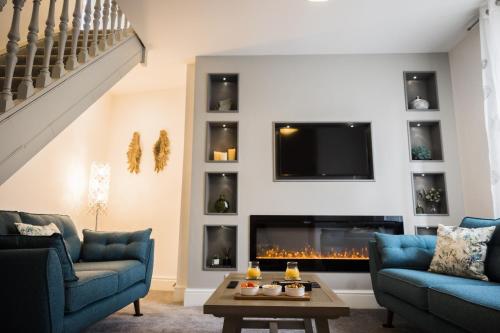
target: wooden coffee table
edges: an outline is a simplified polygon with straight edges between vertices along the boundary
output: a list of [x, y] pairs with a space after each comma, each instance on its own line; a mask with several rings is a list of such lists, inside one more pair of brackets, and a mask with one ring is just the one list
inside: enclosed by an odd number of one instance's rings
[[[271, 333], [276, 332], [280, 329], [303, 329], [308, 333], [312, 333], [314, 322], [318, 333], [330, 333], [328, 319], [334, 319], [344, 316], [349, 316], [350, 311], [346, 304], [318, 277], [314, 274], [301, 274], [304, 281], [317, 282], [321, 288], [313, 288], [311, 292], [311, 301], [254, 300], [236, 300], [232, 297], [239, 291], [239, 286], [235, 289], [228, 289], [227, 285], [233, 280], [244, 281], [244, 274], [233, 274], [228, 275], [204, 305], [203, 313], [225, 318], [224, 319], [223, 333], [230, 333], [241, 332], [241, 328], [251, 328], [270, 329]], [[282, 280], [283, 274], [277, 273], [264, 274], [259, 284], [267, 284], [274, 280]]]

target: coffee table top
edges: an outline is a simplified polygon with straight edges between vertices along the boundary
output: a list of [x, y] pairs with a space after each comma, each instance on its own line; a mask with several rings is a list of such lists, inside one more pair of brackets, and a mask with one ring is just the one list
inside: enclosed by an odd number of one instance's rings
[[[235, 300], [233, 297], [235, 293], [239, 292], [240, 288], [228, 289], [227, 286], [232, 280], [245, 281], [245, 274], [233, 273], [224, 279], [224, 280], [203, 306], [204, 314], [210, 314], [220, 317], [232, 316], [255, 317], [296, 318], [316, 318], [321, 317], [333, 319], [342, 316], [349, 316], [349, 308], [317, 275], [304, 273], [301, 274], [303, 281], [317, 282], [321, 288], [313, 288], [311, 292], [311, 301], [305, 301], [259, 300]], [[283, 279], [283, 273], [263, 273], [263, 279], [258, 281], [260, 285], [272, 283], [270, 282]]]

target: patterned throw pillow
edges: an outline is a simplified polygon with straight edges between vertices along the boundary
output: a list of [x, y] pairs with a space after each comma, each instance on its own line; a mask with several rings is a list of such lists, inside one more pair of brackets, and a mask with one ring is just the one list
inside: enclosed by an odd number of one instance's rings
[[487, 250], [487, 244], [492, 237], [495, 227], [490, 227], [470, 229], [452, 226], [438, 225], [438, 235], [435, 252], [429, 268], [430, 272], [440, 273], [488, 281], [488, 277], [485, 274], [484, 262], [486, 258]]
[[38, 226], [29, 224], [21, 223], [15, 223], [15, 225], [21, 235], [34, 236], [49, 236], [56, 233], [62, 234], [58, 228], [54, 223], [50, 223], [49, 225], [42, 226]]

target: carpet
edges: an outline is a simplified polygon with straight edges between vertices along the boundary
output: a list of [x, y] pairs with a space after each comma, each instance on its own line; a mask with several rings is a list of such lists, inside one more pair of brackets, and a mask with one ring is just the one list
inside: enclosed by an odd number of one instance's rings
[[[87, 333], [108, 333], [112, 332], [133, 333], [151, 333], [155, 332], [162, 333], [222, 333], [222, 319], [202, 314], [202, 307], [184, 307], [171, 301], [171, 293], [151, 291], [147, 298], [141, 300], [141, 309], [144, 317], [133, 317], [133, 306], [129, 306], [88, 328]], [[385, 329], [380, 326], [385, 317], [385, 310], [351, 310], [351, 316], [330, 321], [331, 332], [340, 333], [415, 333], [420, 332], [396, 316], [394, 321], [396, 328], [392, 329]], [[246, 333], [254, 333], [269, 332], [268, 330], [242, 330]], [[303, 331], [280, 330], [280, 333], [299, 332]]]

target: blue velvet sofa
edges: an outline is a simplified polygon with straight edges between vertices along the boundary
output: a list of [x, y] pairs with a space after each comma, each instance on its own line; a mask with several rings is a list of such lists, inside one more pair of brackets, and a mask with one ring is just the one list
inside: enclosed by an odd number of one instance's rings
[[[151, 281], [153, 265], [154, 240], [150, 239], [151, 229], [129, 233], [98, 233], [84, 230], [84, 241], [80, 241], [75, 225], [68, 216], [58, 215], [33, 214], [11, 211], [0, 211], [0, 292], [1, 308], [0, 332], [81, 332], [85, 328], [128, 305], [134, 303], [136, 315], [140, 315], [139, 299], [148, 293]], [[53, 222], [62, 233], [51, 236], [21, 236], [14, 224], [19, 222], [34, 225], [47, 225]]]
[[[489, 243], [485, 267], [489, 282], [433, 273], [427, 271], [433, 256], [436, 242], [436, 236], [412, 236], [408, 235], [392, 236], [376, 234], [376, 240], [371, 242], [369, 247], [370, 259], [370, 270], [373, 288], [377, 302], [388, 310], [385, 327], [392, 327], [393, 314], [396, 313], [415, 325], [424, 332], [455, 333], [461, 332], [496, 333], [500, 332], [500, 228], [496, 228], [493, 237]], [[500, 225], [500, 220], [492, 220], [466, 217], [461, 223], [460, 227], [473, 228]]]

